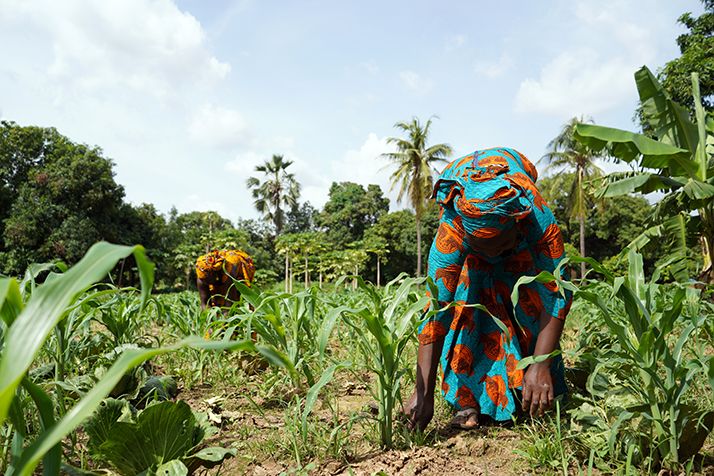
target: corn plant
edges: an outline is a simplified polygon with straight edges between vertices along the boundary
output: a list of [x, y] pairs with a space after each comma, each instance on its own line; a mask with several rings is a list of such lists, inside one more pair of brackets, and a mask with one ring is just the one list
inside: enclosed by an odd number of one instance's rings
[[[413, 341], [423, 310], [430, 304], [431, 299], [419, 290], [418, 286], [426, 282], [426, 278], [406, 278], [404, 273], [381, 289], [357, 277], [351, 277], [357, 280], [359, 288], [366, 297], [366, 304], [357, 309], [339, 308], [335, 310], [332, 318], [326, 318], [327, 322], [339, 315], [344, 315], [344, 322], [353, 329], [357, 344], [362, 353], [367, 357], [367, 369], [377, 377], [376, 388], [370, 389], [379, 406], [377, 418], [381, 445], [387, 449], [393, 446], [393, 419], [397, 403], [401, 401], [401, 387], [402, 379], [410, 370], [405, 364], [405, 351], [409, 343]], [[436, 295], [436, 291], [432, 289], [432, 295]]]
[[320, 322], [318, 310], [319, 300], [319, 289], [315, 286], [294, 294], [285, 293], [261, 292], [240, 282], [233, 282], [241, 295], [244, 306], [232, 308], [237, 314], [224, 320], [222, 324], [225, 328], [224, 335], [228, 336], [239, 329], [243, 329], [248, 337], [253, 331], [267, 344], [281, 353], [284, 362], [288, 362], [287, 367], [295, 387], [301, 392], [306, 384], [311, 387], [316, 382], [311, 364], [319, 357], [318, 344], [318, 335]]
[[[2, 323], [2, 352], [0, 356], [0, 427], [3, 433], [11, 434], [10, 457], [5, 475], [30, 475], [42, 459], [44, 475], [59, 475], [62, 456], [60, 444], [63, 438], [89, 417], [127, 371], [150, 358], [185, 347], [194, 347], [212, 350], [232, 349], [260, 352], [271, 361], [278, 363], [281, 357], [269, 349], [257, 346], [250, 341], [238, 342], [234, 341], [212, 342], [197, 337], [189, 338], [167, 347], [143, 349], [133, 348], [123, 351], [101, 379], [71, 408], [56, 421], [52, 398], [45, 389], [30, 380], [26, 375], [52, 331], [67, 315], [83, 291], [105, 277], [119, 260], [133, 254], [138, 266], [142, 287], [142, 303], [148, 299], [153, 281], [153, 266], [147, 259], [141, 246], [120, 246], [102, 242], [94, 245], [77, 264], [62, 274], [50, 273], [42, 284], [34, 286], [30, 293], [24, 293], [17, 280], [10, 278], [0, 278], [0, 319]], [[24, 417], [29, 414], [39, 415], [40, 429], [33, 441], [28, 441], [30, 424]]]
[[701, 375], [714, 391], [714, 357], [707, 355], [706, 344], [695, 346], [699, 334], [704, 334], [706, 322], [712, 315], [702, 311], [700, 291], [692, 286], [674, 285], [671, 295], [657, 281], [662, 268], [658, 267], [649, 283], [645, 281], [641, 254], [629, 250], [629, 273], [624, 277], [615, 277], [593, 260], [588, 260], [594, 269], [604, 276], [609, 295], [604, 297], [588, 288], [579, 290], [576, 295], [598, 306], [605, 326], [617, 338], [617, 344], [592, 356], [597, 365], [588, 380], [588, 389], [593, 396], [588, 408], [594, 410], [604, 401], [617, 406], [610, 412], [589, 411], [583, 405], [573, 413], [576, 418], [596, 424], [601, 421], [600, 428], [608, 433], [607, 444], [610, 459], [617, 456], [617, 445], [628, 439], [644, 457], [649, 456], [649, 464], [676, 467], [696, 453], [714, 424], [714, 408], [711, 401], [704, 403], [704, 408], [695, 408], [686, 399], [696, 376]]

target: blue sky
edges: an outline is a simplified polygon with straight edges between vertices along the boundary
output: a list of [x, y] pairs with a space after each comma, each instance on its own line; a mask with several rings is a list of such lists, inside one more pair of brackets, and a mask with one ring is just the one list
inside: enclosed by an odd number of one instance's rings
[[637, 95], [632, 74], [643, 63], [656, 70], [679, 53], [674, 39], [684, 30], [675, 20], [684, 12], [702, 13], [701, 3], [694, 0], [558, 0], [534, 2], [434, 1], [336, 1], [74, 0], [0, 0], [0, 118], [26, 125], [53, 126], [73, 140], [99, 146], [116, 162], [117, 181], [125, 187], [127, 201], [153, 203], [164, 213], [174, 204], [180, 211], [215, 210], [231, 219], [257, 217], [245, 181], [256, 165], [277, 152], [296, 162], [292, 167], [303, 186], [303, 199], [321, 207], [333, 180], [380, 184], [387, 193], [389, 172], [379, 154], [388, 150], [385, 138], [395, 134], [394, 122], [435, 115], [431, 141], [451, 143], [457, 156], [489, 146], [509, 145], [536, 161], [564, 122], [575, 115], [591, 116], [600, 124], [631, 129]]

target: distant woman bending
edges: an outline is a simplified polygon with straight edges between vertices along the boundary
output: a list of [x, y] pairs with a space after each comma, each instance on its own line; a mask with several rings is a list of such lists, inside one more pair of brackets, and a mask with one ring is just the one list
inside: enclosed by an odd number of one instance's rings
[[[515, 309], [510, 297], [516, 282], [521, 276], [536, 276], [541, 270], [553, 273], [564, 256], [562, 236], [552, 213], [536, 188], [537, 170], [520, 152], [507, 148], [493, 148], [479, 151], [448, 164], [435, 185], [434, 196], [441, 209], [440, 224], [429, 255], [428, 273], [438, 287], [438, 300], [441, 308], [452, 302], [456, 305], [427, 320], [420, 328], [416, 388], [405, 409], [412, 425], [423, 430], [432, 419], [434, 407], [434, 390], [439, 362], [442, 369], [442, 391], [447, 401], [456, 410], [452, 425], [469, 430], [478, 425], [480, 414], [498, 421], [510, 420], [518, 406], [532, 415], [541, 414], [552, 405], [555, 396], [565, 392], [562, 359], [557, 357], [527, 367], [525, 372], [515, 367], [525, 356], [549, 354], [558, 347], [564, 321], [571, 303], [571, 295], [560, 290], [555, 283], [532, 283], [520, 286]], [[465, 305], [478, 303], [483, 305], [509, 329], [510, 339], [487, 313]]]
[[249, 287], [252, 282], [255, 272], [255, 268], [252, 258], [247, 254], [238, 250], [215, 250], [207, 254], [200, 256], [196, 262], [197, 285], [202, 309], [215, 306], [223, 308], [228, 307], [239, 300], [240, 295], [233, 283], [233, 279], [244, 281]]

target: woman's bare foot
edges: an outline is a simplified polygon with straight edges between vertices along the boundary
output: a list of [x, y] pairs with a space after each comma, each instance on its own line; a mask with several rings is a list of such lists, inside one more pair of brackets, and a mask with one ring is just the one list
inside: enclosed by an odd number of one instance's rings
[[456, 413], [451, 421], [451, 426], [455, 428], [466, 430], [470, 430], [475, 428], [479, 426], [479, 422], [478, 419], [479, 415], [479, 411], [475, 408], [466, 408], [456, 412]]

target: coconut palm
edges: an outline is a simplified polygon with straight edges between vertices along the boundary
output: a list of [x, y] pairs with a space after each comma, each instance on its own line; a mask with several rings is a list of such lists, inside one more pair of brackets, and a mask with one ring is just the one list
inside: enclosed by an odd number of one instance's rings
[[[558, 172], [565, 170], [575, 170], [575, 179], [572, 183], [567, 206], [571, 217], [577, 219], [579, 223], [579, 230], [580, 252], [581, 256], [586, 256], [585, 243], [585, 219], [587, 214], [590, 193], [588, 189], [587, 182], [603, 175], [603, 171], [594, 162], [595, 158], [603, 157], [602, 153], [597, 153], [575, 140], [574, 135], [577, 125], [585, 123], [593, 123], [592, 119], [586, 119], [574, 117], [564, 124], [559, 134], [552, 140], [548, 144], [549, 151], [539, 160], [548, 163], [546, 170]], [[585, 264], [581, 262], [581, 278], [585, 273]]]
[[283, 155], [273, 155], [271, 159], [263, 164], [256, 166], [255, 170], [264, 174], [264, 182], [254, 176], [247, 179], [247, 186], [251, 189], [256, 209], [262, 214], [266, 220], [273, 222], [277, 236], [281, 232], [285, 219], [285, 209], [295, 207], [300, 194], [300, 185], [292, 173], [288, 173], [287, 168], [294, 162], [284, 159]]
[[399, 192], [397, 200], [400, 204], [406, 195], [410, 204], [415, 209], [417, 244], [417, 276], [421, 276], [422, 257], [421, 252], [421, 221], [425, 208], [427, 199], [431, 194], [433, 183], [434, 164], [441, 162], [446, 162], [445, 158], [452, 154], [452, 148], [447, 144], [428, 145], [428, 139], [432, 120], [430, 118], [423, 126], [415, 116], [410, 122], [398, 122], [393, 126], [406, 134], [406, 138], [392, 137], [387, 138], [387, 143], [396, 145], [397, 151], [383, 154], [381, 156], [390, 160], [397, 166], [397, 170], [391, 175], [391, 190], [398, 186]]

